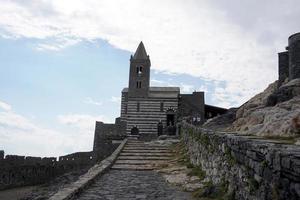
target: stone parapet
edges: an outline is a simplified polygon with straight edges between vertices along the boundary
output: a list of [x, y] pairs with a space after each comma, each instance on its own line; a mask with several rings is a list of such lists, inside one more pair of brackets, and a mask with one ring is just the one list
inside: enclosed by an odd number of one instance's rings
[[185, 144], [191, 164], [201, 167], [205, 171], [208, 178], [214, 184], [228, 184], [228, 192], [232, 193], [235, 199], [250, 199], [255, 200], [278, 199], [284, 199], [295, 200], [300, 198], [300, 146], [283, 144], [277, 141], [267, 140], [244, 136], [238, 136], [235, 134], [219, 133], [203, 129], [183, 122], [181, 130], [182, 139]]
[[125, 145], [128, 139], [124, 139], [123, 141], [115, 151], [108, 157], [92, 167], [87, 173], [83, 175], [75, 182], [68, 185], [60, 190], [49, 199], [50, 200], [66, 200], [71, 199], [75, 196], [77, 195], [90, 185], [95, 179], [104, 173], [112, 166]]

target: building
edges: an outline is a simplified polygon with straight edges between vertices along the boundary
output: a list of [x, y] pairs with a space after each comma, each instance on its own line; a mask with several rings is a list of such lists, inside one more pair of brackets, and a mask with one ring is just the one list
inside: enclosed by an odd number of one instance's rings
[[286, 51], [278, 53], [278, 63], [279, 83], [279, 87], [282, 83], [298, 78], [300, 78], [300, 32], [299, 32], [292, 35], [288, 38], [288, 46], [286, 47]]
[[156, 138], [160, 135], [165, 134], [172, 135], [176, 135], [176, 122], [185, 119], [197, 124], [203, 124], [208, 117], [213, 117], [218, 114], [222, 114], [228, 110], [213, 106], [205, 105], [204, 92], [194, 92], [191, 94], [180, 94], [180, 87], [150, 87], [150, 73], [151, 63], [150, 58], [145, 49], [144, 45], [141, 41], [135, 53], [130, 57], [129, 79], [129, 83], [127, 87], [122, 90], [121, 105], [121, 115], [114, 124], [105, 124], [101, 122], [96, 122], [95, 138], [94, 145], [94, 150], [97, 149], [105, 143], [104, 138], [120, 138], [127, 135], [138, 135], [145, 140]]

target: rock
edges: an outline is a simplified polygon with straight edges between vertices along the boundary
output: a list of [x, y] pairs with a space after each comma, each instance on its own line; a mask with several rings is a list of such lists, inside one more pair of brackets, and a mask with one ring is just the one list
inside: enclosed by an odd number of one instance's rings
[[266, 106], [274, 106], [279, 103], [287, 101], [291, 99], [296, 96], [300, 95], [300, 78], [292, 80], [291, 81], [279, 87], [278, 90], [274, 91], [274, 93], [269, 96], [266, 103]]
[[267, 136], [294, 137], [300, 135], [300, 79], [295, 79], [283, 85], [277, 89], [277, 82], [270, 84], [268, 88], [263, 92], [257, 95], [251, 99], [246, 103], [240, 107], [236, 113], [236, 119], [233, 123], [230, 129], [233, 131], [237, 131], [241, 134], [253, 135], [262, 136]]

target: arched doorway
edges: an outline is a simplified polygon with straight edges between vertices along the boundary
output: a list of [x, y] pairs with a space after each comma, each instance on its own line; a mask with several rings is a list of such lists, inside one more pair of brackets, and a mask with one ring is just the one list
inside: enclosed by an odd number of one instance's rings
[[138, 135], [139, 134], [139, 130], [135, 125], [131, 130], [131, 135]]

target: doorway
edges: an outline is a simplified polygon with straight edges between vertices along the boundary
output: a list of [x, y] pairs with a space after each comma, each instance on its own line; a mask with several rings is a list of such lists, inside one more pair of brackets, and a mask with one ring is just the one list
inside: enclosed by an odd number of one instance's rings
[[131, 135], [138, 135], [139, 134], [139, 130], [136, 126], [132, 128], [131, 131]]

